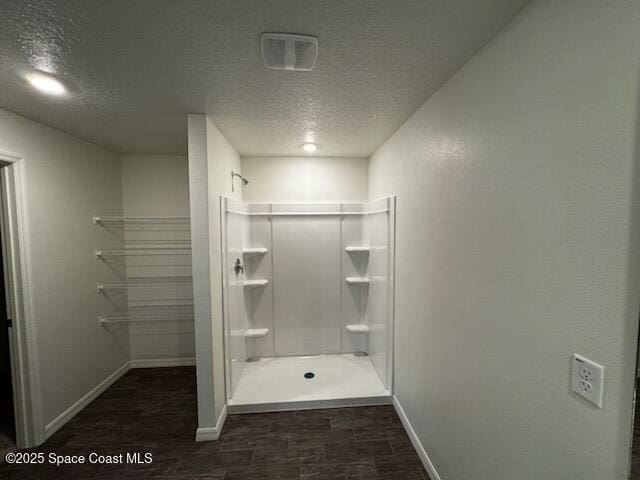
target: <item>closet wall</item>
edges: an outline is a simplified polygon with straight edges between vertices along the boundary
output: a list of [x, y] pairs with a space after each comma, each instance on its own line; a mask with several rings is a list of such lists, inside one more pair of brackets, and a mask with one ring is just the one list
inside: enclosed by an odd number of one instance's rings
[[[122, 180], [123, 210], [125, 216], [168, 216], [189, 217], [189, 194], [188, 161], [186, 156], [140, 155], [122, 156]], [[192, 292], [190, 284], [191, 270], [191, 255], [187, 255], [185, 250], [180, 250], [174, 255], [171, 250], [159, 250], [160, 255], [126, 258], [127, 278], [132, 279], [139, 278], [170, 282], [177, 282], [189, 284], [184, 286], [130, 291], [128, 295], [129, 312], [154, 313], [161, 315], [176, 314], [184, 317], [193, 315]], [[192, 321], [163, 321], [147, 323], [132, 323], [129, 327], [130, 356], [134, 363], [162, 362], [170, 359], [177, 363], [193, 363], [195, 355], [194, 326]], [[140, 242], [156, 247], [163, 246], [157, 242], [165, 242], [164, 246], [180, 247], [187, 236], [188, 223], [165, 223], [152, 226], [154, 230], [142, 228], [127, 232], [125, 239], [128, 247], [138, 248]]]
[[109, 249], [122, 249], [122, 242], [113, 237], [106, 237], [92, 223], [91, 219], [97, 212], [106, 211], [116, 215], [122, 215], [121, 166], [118, 155], [85, 141], [0, 109], [0, 150], [23, 156], [16, 168], [23, 169], [25, 180], [23, 194], [27, 221], [25, 225], [24, 252], [30, 261], [28, 271], [31, 290], [29, 311], [34, 329], [29, 332], [37, 344], [34, 351], [40, 408], [47, 435], [52, 433], [70, 417], [67, 410], [127, 362], [129, 345], [126, 325], [109, 332], [98, 326], [98, 315], [113, 311], [113, 307], [96, 294], [96, 284], [101, 281], [117, 281], [117, 276], [94, 260], [94, 251], [98, 243]]

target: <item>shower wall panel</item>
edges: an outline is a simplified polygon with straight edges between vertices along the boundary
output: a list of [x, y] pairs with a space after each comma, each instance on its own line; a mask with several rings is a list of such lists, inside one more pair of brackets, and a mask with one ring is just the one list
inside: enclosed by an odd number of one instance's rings
[[[233, 266], [236, 259], [242, 260], [242, 254], [243, 244], [247, 235], [248, 225], [247, 217], [236, 214], [223, 215], [225, 233], [224, 237], [226, 242], [223, 246], [224, 256], [223, 263], [225, 269], [223, 281], [224, 299], [225, 331], [226, 343], [228, 350], [226, 358], [227, 363], [226, 368], [230, 389], [229, 396], [233, 395], [248, 355], [246, 347], [244, 334], [248, 326], [243, 284], [245, 277], [243, 273], [236, 275]], [[242, 211], [245, 207], [241, 204], [230, 200], [222, 199], [227, 202], [227, 207], [236, 211]]]
[[[346, 247], [364, 247], [368, 245], [365, 237], [364, 226], [363, 216], [344, 216], [341, 221], [341, 256], [342, 280], [341, 284], [342, 324], [341, 332], [342, 338], [342, 353], [368, 352], [368, 335], [348, 333], [346, 326], [350, 324], [367, 324], [368, 299], [368, 286], [360, 284], [348, 284], [344, 279], [348, 277], [366, 277], [368, 273], [368, 255], [364, 253], [350, 253], [346, 252]], [[343, 207], [343, 211], [363, 211], [364, 204], [348, 204]]]
[[[266, 253], [260, 254], [244, 255], [244, 264], [247, 279], [264, 279], [270, 282], [264, 287], [249, 289], [245, 291], [245, 305], [250, 328], [268, 328], [267, 336], [247, 340], [247, 356], [268, 357], [274, 356], [273, 300], [272, 261], [273, 250], [271, 243], [271, 221], [268, 217], [257, 216], [248, 218], [248, 235], [245, 240], [245, 248], [267, 248]], [[249, 206], [249, 211], [256, 211], [255, 207]]]
[[284, 216], [272, 218], [273, 236], [273, 277], [274, 301], [275, 355], [307, 355], [325, 353], [339, 353], [341, 349], [341, 312], [340, 297], [341, 293], [340, 218], [335, 216]]
[[370, 250], [369, 257], [368, 275], [370, 279], [368, 305], [369, 345], [369, 356], [384, 385], [389, 389], [391, 388], [391, 357], [393, 337], [392, 327], [393, 311], [393, 245], [394, 199], [389, 198], [369, 203], [367, 210], [372, 212], [381, 211], [367, 215], [365, 229]]

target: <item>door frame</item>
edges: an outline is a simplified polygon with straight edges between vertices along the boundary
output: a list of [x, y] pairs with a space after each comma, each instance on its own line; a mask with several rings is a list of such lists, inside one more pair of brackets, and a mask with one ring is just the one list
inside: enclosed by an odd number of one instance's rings
[[7, 305], [12, 324], [10, 339], [11, 362], [16, 440], [16, 445], [21, 448], [36, 446], [44, 442], [44, 426], [42, 420], [40, 382], [36, 353], [37, 343], [31, 283], [32, 273], [27, 225], [27, 216], [25, 199], [24, 162], [22, 155], [0, 150], [0, 177], [2, 195], [0, 213], [0, 229], [2, 233], [2, 253], [5, 260], [4, 270]]

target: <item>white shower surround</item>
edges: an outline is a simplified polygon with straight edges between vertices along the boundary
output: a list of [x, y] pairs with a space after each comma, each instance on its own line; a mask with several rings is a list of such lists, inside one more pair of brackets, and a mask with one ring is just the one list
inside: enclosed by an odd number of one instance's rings
[[[395, 199], [391, 197], [368, 203], [241, 203], [222, 197], [221, 201], [223, 282], [227, 401], [231, 402], [248, 358], [262, 358], [335, 354], [341, 355], [359, 352], [369, 352], [369, 361], [386, 389], [392, 392], [393, 298], [393, 283]], [[237, 277], [233, 269], [235, 260], [239, 258], [245, 269]], [[362, 326], [366, 333], [350, 333], [346, 326]], [[368, 279], [367, 283], [347, 283], [346, 277]], [[380, 394], [380, 381], [371, 392]]]

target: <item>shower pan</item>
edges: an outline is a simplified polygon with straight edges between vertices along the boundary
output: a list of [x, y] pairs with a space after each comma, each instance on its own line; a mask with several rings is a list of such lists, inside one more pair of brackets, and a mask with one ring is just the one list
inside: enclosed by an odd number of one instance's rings
[[391, 403], [393, 377], [393, 314], [395, 197], [390, 197], [367, 203], [301, 203], [297, 204], [241, 203], [222, 197], [220, 202], [221, 214], [226, 399], [229, 413], [237, 413], [309, 408], [384, 404]]

